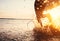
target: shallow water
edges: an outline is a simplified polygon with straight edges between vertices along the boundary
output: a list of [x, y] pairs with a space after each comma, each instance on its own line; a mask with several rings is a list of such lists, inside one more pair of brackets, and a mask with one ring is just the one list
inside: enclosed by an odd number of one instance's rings
[[[33, 23], [32, 20], [26, 19], [28, 20], [16, 19], [0, 19], [0, 40], [3, 41], [27, 41], [34, 40], [32, 34], [33, 36], [33, 34], [32, 28], [34, 27], [30, 28], [29, 25], [31, 23]], [[32, 25], [31, 24], [31, 26], [32, 26]]]
[[60, 37], [49, 37], [44, 35], [46, 34], [42, 33], [41, 33], [35, 30], [32, 29], [34, 29], [34, 25], [33, 20], [29, 19], [28, 20], [16, 19], [0, 19], [0, 41], [60, 41]]

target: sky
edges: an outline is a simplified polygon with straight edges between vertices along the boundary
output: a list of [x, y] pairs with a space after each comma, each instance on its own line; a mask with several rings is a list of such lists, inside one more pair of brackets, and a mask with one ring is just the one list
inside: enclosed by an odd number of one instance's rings
[[36, 0], [0, 0], [0, 18], [16, 18], [27, 19], [31, 19], [35, 18], [35, 14], [34, 5], [34, 1]]

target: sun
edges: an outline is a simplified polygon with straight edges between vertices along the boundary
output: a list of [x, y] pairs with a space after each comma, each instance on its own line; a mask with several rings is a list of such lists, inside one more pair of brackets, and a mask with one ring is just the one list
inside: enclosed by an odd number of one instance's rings
[[51, 9], [43, 11], [43, 14], [46, 15], [46, 16], [49, 20], [51, 24], [52, 24], [54, 28], [58, 29], [60, 32], [60, 5], [58, 6], [57, 6]]

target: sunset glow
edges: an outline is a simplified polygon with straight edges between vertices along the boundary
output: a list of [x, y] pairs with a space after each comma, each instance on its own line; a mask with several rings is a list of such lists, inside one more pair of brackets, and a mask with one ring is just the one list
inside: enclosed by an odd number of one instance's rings
[[[43, 14], [47, 14], [51, 15], [48, 17], [51, 17], [51, 23], [54, 27], [55, 28], [60, 30], [60, 6], [58, 6], [54, 8], [43, 12]], [[49, 15], [47, 15], [47, 16], [48, 16]]]

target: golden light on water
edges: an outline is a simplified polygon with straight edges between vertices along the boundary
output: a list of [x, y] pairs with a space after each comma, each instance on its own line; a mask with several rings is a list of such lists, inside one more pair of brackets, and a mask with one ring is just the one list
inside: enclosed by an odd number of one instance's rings
[[60, 5], [58, 6], [56, 6], [56, 7], [49, 10], [43, 12], [44, 16], [45, 14], [49, 20], [52, 20], [50, 22], [54, 27], [55, 28], [59, 30], [60, 32]]

